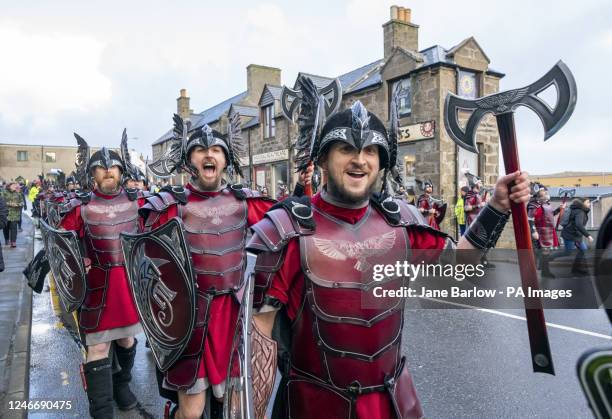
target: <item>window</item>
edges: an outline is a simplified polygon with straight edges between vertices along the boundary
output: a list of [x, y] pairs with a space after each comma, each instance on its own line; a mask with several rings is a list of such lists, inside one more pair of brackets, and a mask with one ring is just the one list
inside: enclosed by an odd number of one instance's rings
[[389, 97], [391, 98], [397, 87], [399, 89], [397, 93], [398, 95], [398, 116], [401, 118], [405, 117], [410, 116], [411, 112], [411, 85], [410, 78], [405, 78], [396, 81], [392, 83], [391, 90]]
[[476, 73], [467, 71], [459, 70], [458, 72], [457, 85], [458, 83], [457, 89], [458, 95], [461, 97], [472, 99], [479, 97], [478, 87]]
[[45, 152], [45, 161], [49, 163], [54, 162], [56, 162], [56, 153], [54, 152]]
[[17, 161], [28, 161], [28, 152], [26, 151], [21, 150], [17, 151]]
[[264, 130], [263, 135], [264, 138], [270, 138], [275, 136], [274, 104], [272, 104], [262, 108], [264, 122], [263, 127]]

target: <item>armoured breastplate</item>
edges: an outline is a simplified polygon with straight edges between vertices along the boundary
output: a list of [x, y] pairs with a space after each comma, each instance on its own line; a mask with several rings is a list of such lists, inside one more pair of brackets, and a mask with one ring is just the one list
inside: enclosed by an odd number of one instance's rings
[[185, 226], [187, 243], [190, 247], [191, 255], [200, 290], [215, 293], [226, 293], [239, 288], [242, 281], [245, 256], [244, 250], [247, 232], [247, 205], [246, 200], [238, 200], [229, 190], [224, 190], [216, 197], [202, 198], [192, 193], [187, 204], [180, 207], [181, 215]]
[[93, 194], [89, 203], [81, 207], [81, 214], [85, 227], [86, 251], [93, 264], [104, 267], [113, 266], [119, 266], [124, 264], [124, 259], [121, 247], [120, 232], [136, 233], [138, 226], [138, 202], [129, 200], [127, 194], [123, 191], [112, 199], [106, 199]]
[[417, 207], [422, 207], [426, 209], [429, 209], [433, 207], [433, 202], [430, 196], [424, 194], [419, 197], [417, 204]]
[[553, 227], [555, 223], [554, 222], [554, 211], [551, 205], [547, 203], [546, 203], [542, 205], [543, 215], [543, 226], [548, 227]]
[[357, 388], [366, 389], [383, 385], [386, 377], [394, 376], [399, 363], [404, 301], [400, 298], [384, 299], [373, 298], [373, 287], [397, 289], [406, 283], [404, 278], [386, 278], [380, 282], [373, 281], [374, 266], [378, 264], [391, 264], [409, 259], [409, 243], [405, 227], [391, 227], [375, 209], [369, 207], [363, 218], [355, 226], [336, 219], [313, 208], [313, 216], [317, 227], [314, 235], [300, 237], [301, 264], [305, 277], [305, 297], [304, 304], [294, 324], [292, 346], [300, 350], [292, 350], [292, 368], [299, 372], [318, 377], [334, 387], [341, 389]]
[[554, 230], [555, 226], [554, 217], [554, 211], [552, 207], [549, 203], [545, 203], [541, 205], [542, 215], [535, 220], [537, 230], [540, 237], [539, 238], [540, 245], [544, 247], [550, 247], [554, 246]]
[[470, 224], [474, 220], [475, 220], [481, 209], [478, 205], [483, 201], [479, 194], [478, 194], [471, 191], [466, 194], [466, 203], [472, 206], [472, 210], [466, 213], [466, 221]]

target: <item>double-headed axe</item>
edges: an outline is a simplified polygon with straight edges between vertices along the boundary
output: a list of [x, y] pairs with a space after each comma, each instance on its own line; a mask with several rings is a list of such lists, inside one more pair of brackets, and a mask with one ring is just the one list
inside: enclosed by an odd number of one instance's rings
[[[559, 188], [558, 192], [560, 196], [563, 195], [562, 204], [566, 203], [568, 197], [572, 198], [575, 196], [576, 190], [575, 188]], [[556, 223], [555, 228], [555, 230], [558, 230], [559, 224], [564, 212], [564, 209], [561, 205], [560, 210]]]
[[[447, 132], [458, 145], [474, 153], [479, 153], [475, 143], [476, 128], [485, 114], [492, 113], [496, 116], [506, 174], [520, 171], [519, 159], [515, 131], [513, 113], [518, 106], [525, 106], [533, 110], [543, 123], [545, 131], [545, 140], [557, 132], [569, 119], [576, 105], [577, 95], [575, 80], [569, 68], [560, 60], [550, 71], [534, 83], [526, 87], [497, 93], [477, 99], [464, 99], [450, 93], [446, 96], [444, 117]], [[511, 202], [511, 209], [520, 269], [522, 288], [525, 294], [524, 299], [532, 360], [534, 372], [543, 372], [555, 375], [547, 333], [542, 304], [539, 298], [529, 297], [528, 289], [539, 290], [534, 254], [532, 250], [526, 205]], [[553, 108], [537, 95], [553, 85], [557, 92], [556, 104]], [[464, 130], [459, 125], [459, 110], [472, 111]]]
[[[342, 99], [342, 88], [339, 79], [334, 79], [328, 85], [321, 88], [316, 88], [318, 95], [323, 98], [323, 109], [318, 109], [316, 119], [320, 119], [321, 116], [330, 116], [338, 110]], [[296, 90], [283, 86], [281, 94], [281, 110], [286, 119], [293, 123], [294, 121], [294, 116], [298, 111], [303, 99], [303, 94], [301, 90]], [[312, 184], [305, 185], [305, 195], [312, 196]], [[312, 138], [310, 143], [312, 148], [316, 143], [315, 138]], [[318, 135], [314, 131], [313, 136]], [[323, 115], [319, 115], [320, 111]]]

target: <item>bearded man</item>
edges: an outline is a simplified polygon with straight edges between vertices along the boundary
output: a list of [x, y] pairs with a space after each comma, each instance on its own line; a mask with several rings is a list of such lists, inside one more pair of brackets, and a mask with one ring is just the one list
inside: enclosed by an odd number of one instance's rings
[[[130, 292], [119, 235], [123, 232], [138, 232], [138, 208], [144, 204], [145, 195], [136, 191], [128, 192], [121, 187], [126, 178], [132, 175], [133, 169], [127, 151], [127, 136], [124, 130], [121, 146], [121, 155], [104, 147], [90, 156], [89, 147], [84, 139], [75, 134], [79, 147], [77, 158], [77, 173], [80, 185], [87, 185], [91, 191], [81, 191], [62, 208], [61, 228], [77, 232], [85, 250], [85, 266], [88, 271], [86, 281], [87, 290], [84, 301], [79, 310], [79, 326], [85, 336], [87, 358], [83, 368], [86, 381], [90, 415], [94, 418], [114, 418], [113, 399], [121, 410], [128, 410], [137, 406], [137, 400], [129, 387], [136, 351], [137, 342], [134, 336], [142, 331], [137, 311]], [[109, 354], [112, 346], [121, 370], [113, 374]]]
[[[175, 114], [175, 138], [166, 155], [150, 165], [150, 169], [156, 176], [167, 177], [176, 171], [185, 171], [192, 176], [186, 187], [176, 186], [164, 187], [159, 193], [149, 198], [140, 212], [146, 230], [156, 229], [176, 217], [182, 219], [196, 277], [198, 317], [187, 348], [163, 375], [160, 392], [164, 396], [179, 402], [170, 414], [177, 419], [200, 418], [205, 409], [206, 389], [212, 389], [211, 417], [219, 417], [222, 413], [222, 401], [228, 380], [235, 378], [237, 372], [227, 376], [234, 330], [240, 306], [235, 294], [241, 286], [246, 265], [245, 247], [248, 227], [259, 221], [275, 201], [231, 181], [235, 174], [242, 175], [239, 156], [244, 153], [238, 114], [230, 119], [229, 132], [225, 135], [205, 125], [193, 130]], [[302, 177], [302, 183], [306, 182], [307, 177]], [[304, 187], [295, 187], [300, 192]]]
[[[421, 418], [423, 413], [404, 358], [400, 353], [404, 313], [402, 301], [383, 308], [364, 307], [362, 303], [372, 291], [373, 267], [411, 259], [412, 249], [431, 249], [434, 253], [456, 246], [447, 235], [430, 227], [416, 208], [391, 197], [385, 189], [381, 195], [373, 192], [382, 171], [382, 184], [396, 161], [398, 132], [396, 99], [394, 94], [389, 134], [379, 118], [357, 101], [350, 108], [329, 117], [321, 128], [317, 126], [320, 112], [313, 111], [321, 101], [311, 80], [303, 76], [298, 81], [302, 93], [300, 139], [314, 138], [315, 144], [306, 144], [307, 154], [303, 161], [314, 161], [326, 175], [327, 182], [322, 191], [311, 198], [287, 199], [282, 207], [271, 210], [262, 221], [252, 227], [254, 234], [246, 249], [258, 253], [259, 276], [270, 271], [270, 266], [279, 266], [270, 281], [255, 319], [254, 340], [261, 343], [260, 334], [269, 340], [276, 321], [275, 334], [280, 350], [279, 361], [283, 377], [276, 395], [273, 418], [366, 418], [370, 419]], [[526, 174], [517, 172], [501, 177], [497, 182], [493, 198], [480, 212], [478, 234], [470, 228], [459, 241], [457, 248], [486, 250], [494, 245], [508, 216], [511, 201], [523, 203], [529, 199], [529, 185]], [[253, 377], [266, 377], [254, 384], [255, 392], [261, 392], [262, 387], [272, 388], [275, 375], [269, 363], [270, 371], [258, 371], [264, 363], [259, 343], [253, 343]], [[260, 418], [268, 400], [258, 400], [255, 407]], [[387, 284], [404, 279], [395, 277], [376, 284]]]

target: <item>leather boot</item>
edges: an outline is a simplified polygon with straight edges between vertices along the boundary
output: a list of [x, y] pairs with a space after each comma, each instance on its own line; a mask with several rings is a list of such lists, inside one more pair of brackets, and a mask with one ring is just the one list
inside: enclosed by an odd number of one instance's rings
[[549, 263], [549, 259], [548, 255], [541, 255], [540, 261], [541, 261], [540, 265], [541, 269], [541, 273], [542, 277], [544, 277], [554, 279], [555, 275], [550, 271]]
[[136, 354], [137, 340], [134, 338], [134, 343], [131, 348], [124, 348], [118, 345], [115, 345], [115, 354], [121, 370], [112, 375], [113, 387], [113, 398], [117, 404], [120, 410], [129, 410], [134, 408], [138, 403], [137, 399], [130, 389], [129, 384], [132, 378], [131, 371], [133, 367]]
[[575, 259], [572, 268], [571, 272], [579, 276], [584, 276], [589, 275], [588, 266], [587, 267], [587, 262], [583, 254], [578, 254]]
[[111, 363], [108, 357], [103, 359], [94, 361], [84, 364], [83, 368], [87, 386], [87, 394], [89, 402], [89, 411], [92, 418], [97, 419], [113, 419], [114, 413], [112, 398], [112, 378]]
[[210, 419], [223, 419], [223, 402], [218, 400], [213, 396], [211, 391], [210, 404]]

